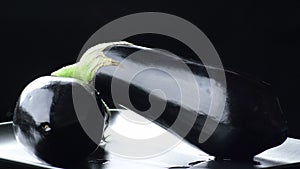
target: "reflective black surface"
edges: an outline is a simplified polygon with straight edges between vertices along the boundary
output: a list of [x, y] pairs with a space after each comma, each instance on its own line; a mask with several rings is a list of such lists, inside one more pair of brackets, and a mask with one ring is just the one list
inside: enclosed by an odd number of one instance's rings
[[[186, 168], [199, 169], [221, 169], [225, 168], [236, 169], [246, 169], [269, 168], [295, 168], [299, 167], [300, 161], [300, 140], [289, 138], [281, 145], [268, 150], [254, 157], [254, 162], [244, 162], [225, 160], [216, 161], [210, 156], [191, 146], [185, 142], [182, 142], [171, 150], [154, 158], [140, 159], [133, 159], [121, 157], [112, 153], [107, 149], [103, 150], [99, 149], [79, 164], [72, 167], [68, 167], [66, 168], [79, 169], [114, 169], [127, 168], [138, 169], [143, 168], [152, 169], [175, 168], [182, 169]], [[22, 169], [27, 168], [41, 168], [58, 169], [58, 167], [48, 164], [33, 156], [21, 146], [17, 142], [14, 135], [12, 123], [0, 124], [0, 167], [3, 168]], [[119, 125], [124, 128], [124, 124], [120, 123], [117, 115], [116, 123], [111, 123], [111, 127]], [[122, 143], [122, 146], [126, 146], [126, 143]], [[131, 132], [136, 134], [136, 130]], [[116, 144], [111, 142], [107, 144]]]

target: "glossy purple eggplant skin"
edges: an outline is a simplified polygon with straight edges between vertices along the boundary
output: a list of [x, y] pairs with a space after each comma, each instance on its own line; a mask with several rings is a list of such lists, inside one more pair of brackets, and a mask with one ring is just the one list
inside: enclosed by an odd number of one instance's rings
[[[186, 58], [180, 57], [183, 62], [191, 69], [191, 72], [184, 71], [179, 68], [168, 65], [155, 65], [171, 71], [175, 70], [185, 76], [189, 73], [193, 74], [196, 78], [199, 89], [203, 91], [201, 97], [200, 111], [195, 107], [189, 108], [185, 105], [180, 104], [180, 98], [175, 97], [167, 101], [166, 106], [161, 115], [157, 119], [154, 112], [141, 113], [139, 114], [153, 121], [160, 126], [171, 131], [175, 134], [182, 137], [190, 143], [209, 154], [214, 156], [219, 159], [248, 160], [252, 160], [255, 155], [268, 149], [279, 145], [284, 142], [287, 137], [287, 123], [282, 113], [278, 99], [272, 92], [269, 85], [263, 82], [254, 80], [233, 72], [225, 70], [225, 74], [227, 83], [226, 101], [223, 116], [216, 129], [208, 140], [203, 143], [199, 143], [199, 137], [204, 125], [206, 119], [211, 120], [212, 123], [218, 123], [213, 119], [208, 116], [208, 110], [206, 106], [210, 104], [211, 98], [210, 93], [217, 92], [209, 83], [211, 79], [208, 75], [206, 70], [208, 69], [215, 74], [220, 73], [221, 69], [217, 69], [212, 67], [205, 67], [199, 62], [187, 60]], [[178, 93], [180, 91], [173, 87], [175, 82], [163, 80], [166, 76], [164, 72], [148, 69], [155, 64], [160, 64], [157, 60], [167, 57], [176, 63], [179, 58], [173, 58], [170, 54], [152, 49], [146, 49], [135, 46], [119, 45], [115, 45], [105, 50], [104, 54], [108, 57], [118, 62], [126, 61], [131, 64], [146, 68], [142, 75], [138, 76], [136, 81], [123, 79], [114, 75], [119, 66], [106, 66], [99, 69], [94, 80], [96, 89], [100, 92], [100, 96], [106, 103], [109, 107], [113, 108], [119, 104], [128, 107], [127, 102], [119, 103], [112, 98], [112, 80], [121, 87], [117, 90], [122, 90], [122, 86], [130, 85], [128, 93], [130, 99], [130, 103], [137, 109], [143, 111], [151, 107], [149, 100], [150, 92], [154, 86], [166, 93]], [[180, 129], [170, 127], [176, 119], [181, 123], [183, 127], [189, 117], [196, 117], [196, 120], [188, 134], [181, 133]], [[152, 59], [143, 58], [131, 59], [128, 57], [138, 51], [145, 53], [142, 55], [153, 55]], [[120, 64], [122, 69], [129, 72], [135, 72], [134, 67], [124, 65]], [[152, 98], [153, 103], [165, 102], [164, 98], [159, 96]], [[183, 112], [185, 118], [179, 119], [177, 117], [180, 108]], [[189, 98], [191, 102], [195, 98]]]
[[[91, 100], [96, 94], [94, 89], [76, 79], [59, 77], [45, 76], [32, 81], [22, 92], [15, 108], [13, 120], [13, 125], [16, 138], [18, 142], [25, 146], [29, 152], [48, 163], [57, 166], [62, 166], [62, 167], [75, 165], [84, 159], [98, 147], [98, 146], [85, 132], [80, 124], [77, 116], [75, 112], [74, 104], [72, 96], [72, 92], [76, 92], [85, 101], [81, 104], [87, 108], [93, 106]], [[102, 131], [104, 126], [97, 128], [95, 125], [95, 130]], [[90, 109], [86, 109], [87, 117], [89, 113]], [[101, 103], [99, 102], [100, 109], [103, 108]]]

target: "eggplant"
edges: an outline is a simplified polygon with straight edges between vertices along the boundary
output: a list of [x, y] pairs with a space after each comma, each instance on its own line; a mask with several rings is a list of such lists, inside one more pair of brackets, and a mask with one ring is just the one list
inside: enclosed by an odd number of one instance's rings
[[[63, 167], [72, 166], [80, 162], [97, 149], [102, 138], [102, 132], [105, 125], [106, 109], [99, 99], [95, 99], [98, 95], [94, 88], [80, 80], [70, 78], [47, 76], [43, 76], [34, 80], [25, 87], [21, 94], [14, 110], [13, 123], [14, 133], [18, 142], [25, 147], [27, 151], [41, 160], [53, 165]], [[94, 138], [86, 133], [85, 129], [81, 126], [85, 122], [92, 123], [93, 130], [95, 130], [99, 138]], [[93, 124], [93, 119], [100, 109], [101, 117], [97, 119], [97, 124]]]
[[[109, 108], [117, 108], [124, 107], [132, 110], [178, 136], [207, 153], [214, 156], [218, 159], [247, 160], [252, 160], [255, 155], [268, 149], [279, 145], [284, 142], [287, 137], [287, 122], [280, 107], [278, 99], [273, 93], [269, 84], [248, 77], [231, 71], [204, 65], [197, 61], [178, 56], [168, 52], [139, 46], [124, 42], [116, 42], [99, 44], [87, 50], [77, 63], [62, 68], [52, 73], [53, 76], [73, 77], [87, 82], [94, 85], [100, 96]], [[226, 78], [226, 85], [215, 78], [208, 75], [208, 70], [216, 76], [224, 71]], [[224, 106], [221, 113], [212, 114], [209, 110]], [[208, 135], [206, 140], [201, 141], [201, 132]], [[155, 109], [156, 104], [164, 109]], [[189, 82], [186, 77], [193, 77]], [[216, 128], [204, 126], [208, 124]], [[177, 84], [184, 84], [183, 88]], [[179, 66], [183, 64], [188, 67]], [[175, 79], [171, 75], [176, 75]], [[184, 97], [180, 96], [185, 93]]]

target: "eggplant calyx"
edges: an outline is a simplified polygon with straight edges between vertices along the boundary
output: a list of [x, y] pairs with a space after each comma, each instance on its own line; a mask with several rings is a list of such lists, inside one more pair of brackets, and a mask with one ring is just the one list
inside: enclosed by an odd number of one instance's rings
[[65, 66], [51, 73], [52, 76], [66, 77], [70, 77], [84, 81], [88, 83], [91, 83], [98, 69], [104, 66], [111, 66], [115, 65], [116, 66], [120, 64], [116, 61], [106, 56], [103, 52], [105, 49], [111, 46], [116, 45], [125, 45], [132, 46], [134, 45], [125, 41], [120, 41], [118, 42], [114, 42], [102, 43], [94, 46], [88, 49], [82, 56], [79, 61], [73, 64]]

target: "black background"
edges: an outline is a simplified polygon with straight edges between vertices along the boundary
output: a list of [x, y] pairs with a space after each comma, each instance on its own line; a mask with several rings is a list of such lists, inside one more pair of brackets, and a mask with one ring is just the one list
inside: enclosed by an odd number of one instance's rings
[[[218, 52], [225, 67], [229, 69], [254, 76], [271, 84], [275, 93], [279, 98], [290, 128], [289, 137], [300, 138], [299, 94], [299, 77], [298, 62], [300, 42], [300, 5], [295, 1], [284, 1], [238, 0], [234, 1], [222, 0], [198, 1], [198, 3], [184, 0], [180, 1], [123, 1], [119, 0], [90, 2], [84, 1], [43, 1], [39, 0], [29, 1], [18, 0], [2, 3], [0, 8], [1, 64], [0, 68], [1, 78], [1, 88], [0, 121], [10, 121], [15, 104], [22, 89], [30, 82], [40, 76], [46, 75], [64, 65], [75, 62], [82, 47], [89, 37], [102, 26], [111, 21], [125, 15], [140, 12], [153, 11], [170, 13], [183, 18], [198, 26], [209, 38]], [[172, 39], [160, 36], [150, 35], [130, 38], [131, 42], [141, 45], [166, 49], [179, 55], [188, 56], [193, 54], [188, 48]]]

